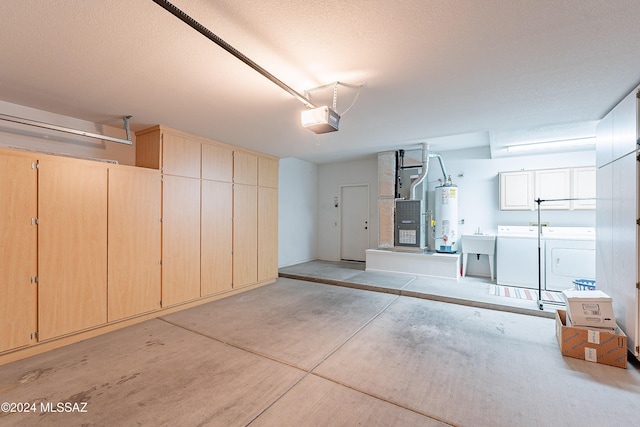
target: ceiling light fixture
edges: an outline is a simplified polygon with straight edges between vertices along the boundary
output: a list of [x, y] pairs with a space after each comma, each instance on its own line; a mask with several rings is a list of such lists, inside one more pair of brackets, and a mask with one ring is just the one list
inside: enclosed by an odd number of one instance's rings
[[519, 152], [541, 150], [549, 150], [563, 148], [569, 148], [593, 145], [595, 144], [595, 135], [590, 137], [567, 139], [533, 143], [519, 144], [507, 146], [507, 152]]

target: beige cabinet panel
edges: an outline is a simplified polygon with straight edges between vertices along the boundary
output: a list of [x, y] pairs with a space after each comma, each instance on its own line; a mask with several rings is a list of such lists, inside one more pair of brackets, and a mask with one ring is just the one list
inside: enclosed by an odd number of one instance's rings
[[221, 146], [206, 143], [202, 145], [202, 179], [228, 182], [232, 182], [233, 178], [233, 152], [230, 148], [226, 148]]
[[158, 127], [152, 129], [139, 132], [136, 133], [136, 141], [135, 145], [136, 151], [136, 166], [141, 167], [161, 170], [162, 166], [161, 131]]
[[259, 157], [258, 160], [258, 168], [259, 174], [258, 185], [265, 187], [278, 188], [278, 160], [273, 158]]
[[166, 174], [196, 178], [200, 178], [201, 172], [201, 139], [195, 136], [168, 128], [157, 126], [136, 133], [136, 166], [159, 169]]
[[200, 297], [200, 179], [164, 175], [163, 180], [162, 252], [162, 306], [165, 307], [195, 299]]
[[256, 155], [242, 151], [234, 151], [234, 183], [253, 185], [257, 185], [258, 181], [258, 158]]
[[205, 296], [232, 289], [233, 238], [232, 229], [233, 202], [232, 183], [202, 180], [201, 259], [201, 295]]
[[155, 310], [160, 308], [161, 290], [161, 226], [160, 222], [161, 212], [161, 179], [159, 171], [127, 167], [110, 167], [108, 186], [108, 322]]
[[273, 279], [277, 278], [278, 274], [278, 192], [277, 188], [258, 187], [258, 280]]
[[201, 172], [201, 141], [183, 135], [165, 130], [162, 133], [162, 170], [164, 174], [174, 175], [195, 178], [200, 178]]
[[38, 185], [39, 203], [38, 249], [39, 283], [38, 289], [39, 339], [44, 340], [106, 323], [107, 319], [107, 165], [102, 163], [80, 160], [46, 158], [40, 160]]
[[257, 207], [257, 187], [248, 185], [234, 184], [233, 219], [233, 286], [236, 288], [252, 284], [257, 282], [257, 256], [258, 252], [257, 243], [258, 222]]
[[37, 273], [37, 226], [31, 221], [37, 217], [37, 172], [35, 168], [35, 159], [0, 154], [0, 318], [0, 352], [28, 345], [34, 341], [37, 328], [37, 285], [34, 280]]

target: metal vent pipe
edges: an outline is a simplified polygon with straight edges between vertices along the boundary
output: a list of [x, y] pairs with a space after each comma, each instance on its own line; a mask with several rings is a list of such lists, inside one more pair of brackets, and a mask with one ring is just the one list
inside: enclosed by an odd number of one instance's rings
[[443, 183], [445, 183], [446, 185], [447, 179], [447, 175], [444, 164], [442, 158], [440, 154], [429, 154], [430, 159], [431, 158], [436, 157], [439, 161], [440, 166], [443, 174]]
[[423, 142], [422, 147], [422, 172], [419, 176], [417, 180], [412, 183], [410, 187], [410, 200], [415, 200], [416, 199], [415, 195], [416, 187], [422, 183], [426, 177], [428, 172], [429, 160], [430, 155], [429, 152], [429, 145]]

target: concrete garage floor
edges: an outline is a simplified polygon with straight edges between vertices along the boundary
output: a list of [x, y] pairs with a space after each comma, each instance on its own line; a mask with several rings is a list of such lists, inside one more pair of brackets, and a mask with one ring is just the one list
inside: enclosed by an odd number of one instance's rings
[[0, 401], [36, 403], [86, 403], [86, 413], [0, 413], [0, 426], [44, 425], [255, 426], [447, 426], [532, 426], [549, 425], [588, 426], [637, 425], [640, 414], [640, 368], [633, 363], [625, 370], [560, 356], [552, 319], [379, 292], [281, 278], [274, 284], [156, 319], [0, 367]]
[[322, 283], [395, 294], [477, 307], [551, 318], [555, 318], [555, 313], [558, 308], [564, 309], [564, 304], [543, 302], [543, 310], [539, 309], [537, 301], [495, 296], [488, 293], [491, 282], [489, 278], [468, 276], [461, 278], [457, 281], [453, 279], [424, 277], [407, 274], [369, 271], [365, 271], [365, 263], [355, 262], [339, 262], [315, 260], [279, 269], [279, 276]]

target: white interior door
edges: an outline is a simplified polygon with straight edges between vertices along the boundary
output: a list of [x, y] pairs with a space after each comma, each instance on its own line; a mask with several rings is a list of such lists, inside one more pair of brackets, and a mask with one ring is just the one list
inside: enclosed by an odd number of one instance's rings
[[341, 260], [365, 261], [365, 252], [369, 245], [369, 187], [367, 183], [363, 185], [341, 186]]

